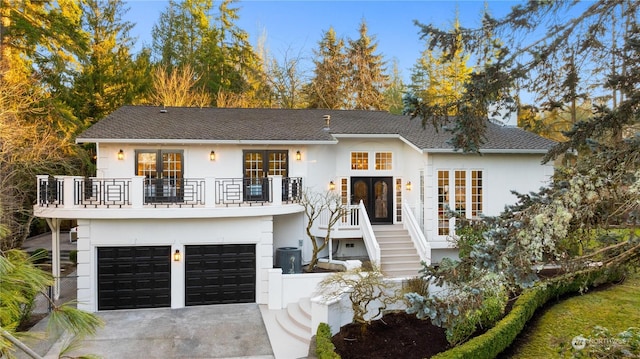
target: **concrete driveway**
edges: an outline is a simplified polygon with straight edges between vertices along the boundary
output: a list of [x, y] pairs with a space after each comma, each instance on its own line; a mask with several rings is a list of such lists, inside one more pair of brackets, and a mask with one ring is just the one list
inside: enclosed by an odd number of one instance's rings
[[97, 335], [82, 341], [78, 349], [68, 354], [75, 356], [93, 354], [105, 358], [131, 359], [146, 358], [274, 358], [273, 353], [258, 305], [254, 304], [233, 304], [190, 307], [178, 309], [146, 309], [114, 311], [97, 313], [105, 322], [105, 326], [97, 331]]

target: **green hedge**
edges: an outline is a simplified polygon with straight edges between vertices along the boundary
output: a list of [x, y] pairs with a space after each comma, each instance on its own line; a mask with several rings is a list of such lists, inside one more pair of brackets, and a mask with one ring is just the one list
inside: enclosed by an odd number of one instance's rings
[[335, 347], [331, 340], [331, 330], [329, 325], [325, 323], [320, 323], [317, 330], [316, 339], [316, 354], [318, 359], [338, 359], [342, 358], [335, 352]]
[[516, 301], [511, 311], [500, 321], [483, 335], [476, 337], [461, 345], [432, 357], [439, 359], [468, 358], [475, 358], [484, 359], [493, 358], [510, 346], [517, 336], [524, 328], [526, 324], [533, 316], [536, 310], [543, 306], [550, 300], [566, 294], [578, 292], [585, 288], [621, 279], [623, 273], [619, 270], [606, 268], [594, 268], [580, 272], [555, 278], [524, 292]]

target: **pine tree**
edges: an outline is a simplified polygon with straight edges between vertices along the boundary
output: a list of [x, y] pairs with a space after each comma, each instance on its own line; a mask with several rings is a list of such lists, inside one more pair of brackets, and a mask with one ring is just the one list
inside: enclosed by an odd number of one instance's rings
[[389, 86], [386, 90], [384, 94], [385, 98], [385, 102], [388, 108], [388, 111], [393, 114], [402, 114], [404, 108], [403, 101], [403, 94], [407, 91], [403, 81], [401, 75], [398, 64], [398, 60], [394, 59], [392, 68], [392, 72], [390, 76], [390, 81]]
[[315, 66], [314, 71], [314, 75], [310, 83], [305, 90], [308, 106], [312, 108], [343, 109], [346, 105], [346, 58], [344, 44], [344, 40], [337, 37], [334, 29], [331, 27], [327, 31], [323, 33], [322, 39], [318, 42], [319, 48], [313, 52], [315, 56], [313, 62]]
[[142, 95], [140, 86], [147, 82], [148, 77], [136, 76], [136, 74], [144, 75], [144, 69], [140, 68], [141, 63], [135, 63], [130, 54], [130, 50], [133, 45], [133, 39], [128, 36], [133, 24], [122, 19], [128, 10], [121, 0], [86, 0], [83, 4], [83, 28], [89, 34], [90, 42], [90, 50], [88, 54], [80, 58], [80, 71], [75, 78], [71, 102], [75, 108], [75, 115], [88, 125], [94, 123], [106, 115], [124, 104], [129, 104]]
[[171, 0], [154, 28], [154, 56], [160, 65], [164, 66], [169, 71], [176, 67], [189, 65], [199, 78], [199, 83], [209, 94], [212, 99], [216, 99], [216, 104], [221, 107], [231, 104], [238, 107], [250, 107], [263, 106], [269, 98], [268, 89], [264, 85], [266, 81], [260, 60], [250, 44], [248, 34], [234, 23], [239, 19], [239, 9], [232, 6], [236, 0], [222, 0], [215, 13], [212, 0], [186, 0], [180, 3]]
[[385, 72], [384, 63], [382, 55], [376, 54], [377, 44], [374, 37], [369, 36], [366, 22], [362, 20], [359, 30], [359, 38], [355, 40], [348, 40], [347, 59], [348, 69], [347, 82], [348, 108], [356, 109], [375, 110], [385, 109], [384, 92], [387, 88], [389, 79]]
[[453, 47], [436, 54], [428, 48], [423, 51], [412, 71], [412, 84], [409, 86], [414, 96], [440, 116], [457, 115], [461, 99], [465, 90], [465, 85], [471, 76], [472, 68], [466, 66], [470, 56], [463, 54], [463, 48], [459, 22], [457, 18], [451, 33], [457, 33]]

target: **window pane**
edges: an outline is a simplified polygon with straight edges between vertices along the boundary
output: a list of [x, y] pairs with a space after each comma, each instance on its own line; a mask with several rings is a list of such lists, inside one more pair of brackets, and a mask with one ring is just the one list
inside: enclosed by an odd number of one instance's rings
[[378, 170], [391, 170], [392, 168], [392, 153], [388, 152], [382, 152], [380, 153], [376, 153], [375, 156], [375, 169]]
[[356, 170], [368, 170], [368, 153], [366, 152], [352, 152], [351, 155], [351, 169]]

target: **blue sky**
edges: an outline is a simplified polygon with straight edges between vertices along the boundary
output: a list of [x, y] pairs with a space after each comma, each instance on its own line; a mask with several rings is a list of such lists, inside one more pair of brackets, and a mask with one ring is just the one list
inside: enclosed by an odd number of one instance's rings
[[[418, 27], [414, 25], [414, 19], [426, 24], [430, 23], [445, 28], [450, 27], [458, 10], [462, 26], [469, 27], [476, 26], [479, 22], [485, 1], [444, 1], [424, 0], [402, 1], [360, 1], [250, 0], [237, 3], [240, 8], [238, 26], [249, 34], [251, 43], [255, 46], [261, 34], [266, 33], [266, 44], [270, 54], [276, 58], [289, 57], [303, 57], [309, 65], [312, 54], [323, 33], [332, 26], [339, 36], [357, 39], [359, 23], [365, 18], [371, 35], [375, 36], [378, 44], [378, 53], [382, 54], [390, 67], [392, 59], [397, 59], [404, 79], [408, 78], [412, 67], [424, 48], [424, 41], [419, 39]], [[126, 18], [135, 24], [132, 35], [138, 38], [137, 46], [151, 46], [151, 31], [160, 14], [166, 7], [168, 1], [148, 0], [129, 0], [126, 5], [131, 8]], [[517, 1], [494, 1], [487, 1], [491, 13], [495, 16], [503, 16]]]

